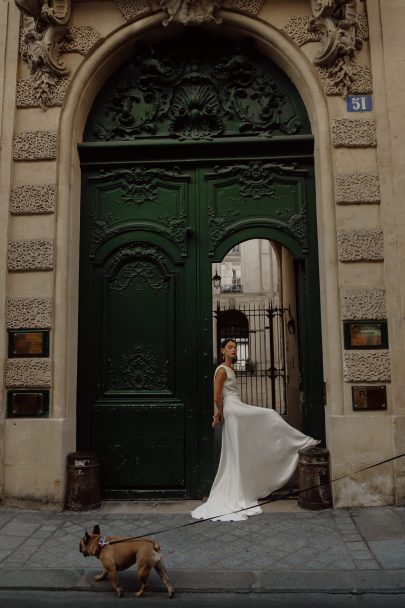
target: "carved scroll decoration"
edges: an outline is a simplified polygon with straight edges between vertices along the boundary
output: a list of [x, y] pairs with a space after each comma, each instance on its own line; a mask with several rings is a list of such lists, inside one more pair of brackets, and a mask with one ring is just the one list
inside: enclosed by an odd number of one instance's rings
[[236, 176], [239, 189], [239, 194], [244, 198], [252, 198], [257, 201], [261, 200], [264, 197], [275, 197], [275, 186], [278, 175], [294, 171], [296, 168], [296, 164], [286, 165], [278, 163], [264, 163], [261, 161], [252, 161], [247, 164], [236, 164], [222, 167], [216, 165], [214, 173], [226, 176]]
[[181, 56], [178, 49], [171, 50], [169, 56], [163, 48], [155, 50], [141, 45], [134, 61], [123, 68], [118, 75], [113, 93], [102, 108], [97, 109], [96, 122], [88, 125], [89, 137], [106, 140], [131, 140], [140, 137], [167, 136], [181, 140], [208, 140], [237, 132], [241, 134], [258, 134], [269, 137], [279, 133], [293, 134], [299, 132], [302, 126], [300, 118], [276, 80], [272, 79], [252, 44], [248, 41], [222, 46], [220, 58], [215, 48], [202, 54], [199, 47], [206, 42], [204, 36], [193, 32], [181, 41]]
[[[228, 166], [215, 166], [215, 174], [235, 177], [235, 182], [238, 186], [239, 196], [244, 199], [260, 202], [263, 198], [280, 198], [276, 191], [276, 186], [280, 175], [287, 175], [297, 170], [296, 164], [284, 165], [280, 163], [264, 163], [260, 161], [252, 161], [247, 164], [236, 164]], [[300, 209], [282, 206], [275, 211], [275, 216], [272, 221], [277, 227], [281, 221], [287, 230], [294, 236], [303, 247], [303, 252], [307, 254], [307, 205], [304, 199]], [[240, 213], [236, 210], [229, 210], [224, 214], [218, 217], [215, 211], [215, 207], [210, 203], [208, 208], [209, 220], [209, 232], [211, 243], [209, 255], [213, 255], [213, 251], [216, 245], [233, 222], [238, 219]]]
[[33, 94], [40, 106], [45, 109], [52, 104], [53, 93], [58, 84], [59, 79], [65, 77], [69, 74], [69, 70], [61, 58], [66, 45], [70, 40], [71, 36], [66, 25], [70, 17], [71, 7], [71, 0], [15, 0], [17, 6], [24, 16], [23, 21], [22, 44], [21, 54], [23, 59], [29, 66], [32, 84]]
[[35, 19], [40, 19], [45, 23], [57, 25], [66, 25], [70, 17], [71, 9], [71, 0], [15, 0], [15, 2], [20, 11], [26, 15]]
[[219, 243], [223, 236], [230, 228], [232, 224], [237, 220], [240, 215], [239, 211], [235, 209], [228, 209], [218, 217], [215, 207], [213, 203], [209, 201], [208, 208], [208, 215], [209, 235], [210, 241], [209, 256], [213, 256], [215, 252], [215, 246]]
[[[137, 166], [130, 169], [117, 169], [110, 171], [100, 170], [99, 174], [103, 178], [119, 178], [122, 195], [116, 199], [116, 205], [135, 206], [141, 208], [145, 205], [152, 205], [158, 202], [157, 189], [164, 178], [174, 179], [187, 178], [177, 166], [172, 170], [155, 169], [144, 166]], [[155, 230], [160, 234], [167, 236], [174, 242], [181, 247], [181, 253], [182, 257], [187, 257], [187, 238], [193, 230], [187, 225], [187, 213], [184, 200], [178, 212], [175, 217], [166, 212], [155, 217], [160, 223], [155, 226]], [[96, 251], [110, 231], [112, 226], [120, 222], [118, 217], [110, 213], [103, 217], [98, 217], [97, 212], [94, 208], [91, 213], [92, 221], [92, 238], [91, 257]]]
[[162, 390], [168, 388], [169, 378], [169, 360], [160, 361], [156, 353], [162, 353], [165, 349], [164, 345], [147, 345], [137, 343], [130, 350], [122, 355], [119, 366], [114, 366], [113, 361], [109, 358], [107, 363], [111, 389], [120, 390], [127, 389], [136, 391], [149, 390]]
[[345, 95], [352, 93], [355, 82], [356, 67], [355, 60], [357, 52], [361, 49], [363, 42], [359, 34], [360, 25], [357, 13], [357, 0], [311, 0], [311, 5], [313, 17], [309, 25], [309, 31], [315, 34], [324, 47], [314, 58], [314, 63], [321, 68], [326, 68], [327, 75], [340, 94]]
[[115, 291], [123, 293], [129, 285], [134, 284], [137, 291], [142, 291], [146, 288], [152, 289], [155, 293], [168, 288], [168, 276], [165, 264], [165, 259], [158, 249], [145, 243], [139, 242], [135, 242], [128, 246], [123, 248], [112, 258], [112, 272], [109, 284], [110, 291]]

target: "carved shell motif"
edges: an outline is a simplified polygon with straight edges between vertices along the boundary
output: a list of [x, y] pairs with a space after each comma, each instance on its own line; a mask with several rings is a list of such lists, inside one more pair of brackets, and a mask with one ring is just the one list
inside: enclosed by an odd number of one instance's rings
[[196, 140], [204, 138], [210, 139], [212, 136], [221, 134], [223, 130], [223, 124], [219, 117], [221, 110], [221, 106], [215, 91], [207, 86], [195, 84], [189, 84], [175, 91], [172, 100], [171, 106], [174, 117], [172, 124], [170, 126], [170, 133], [177, 136], [181, 139], [194, 139]]

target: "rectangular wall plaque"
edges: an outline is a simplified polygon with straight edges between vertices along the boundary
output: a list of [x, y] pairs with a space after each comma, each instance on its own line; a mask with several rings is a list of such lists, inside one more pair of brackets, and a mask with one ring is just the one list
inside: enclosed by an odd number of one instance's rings
[[34, 390], [20, 390], [8, 391], [7, 408], [7, 417], [47, 417], [49, 413], [49, 390]]
[[346, 98], [347, 110], [349, 112], [370, 112], [372, 109], [372, 99], [371, 95], [360, 95], [358, 96], [349, 96]]
[[9, 331], [9, 340], [8, 357], [49, 357], [49, 330], [16, 330], [14, 331]]
[[385, 384], [380, 386], [352, 386], [352, 402], [353, 410], [387, 410], [386, 388]]
[[388, 342], [387, 321], [382, 321], [363, 320], [359, 321], [344, 321], [344, 345], [345, 349], [379, 349], [388, 348]]

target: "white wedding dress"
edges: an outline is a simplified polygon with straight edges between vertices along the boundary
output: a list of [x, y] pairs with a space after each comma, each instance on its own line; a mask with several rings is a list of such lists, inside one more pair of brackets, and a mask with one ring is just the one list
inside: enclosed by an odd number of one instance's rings
[[235, 373], [232, 369], [220, 364], [215, 373], [222, 367], [226, 370], [227, 377], [223, 387], [223, 409], [224, 417], [220, 463], [208, 500], [191, 512], [192, 517], [198, 519], [206, 519], [215, 517], [214, 521], [238, 521], [262, 512], [257, 499], [267, 496], [284, 485], [294, 473], [298, 463], [298, 450], [316, 445], [320, 442], [305, 435], [285, 422], [275, 410], [245, 404], [240, 401]]

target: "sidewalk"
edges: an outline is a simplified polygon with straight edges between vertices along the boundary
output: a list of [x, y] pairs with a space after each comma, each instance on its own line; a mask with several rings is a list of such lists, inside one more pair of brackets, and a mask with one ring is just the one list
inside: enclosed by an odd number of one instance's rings
[[[176, 591], [306, 592], [388, 592], [405, 593], [405, 507], [385, 507], [306, 511], [299, 508], [294, 500], [283, 500], [264, 506], [264, 513], [241, 522], [206, 522], [156, 535], [166, 559], [167, 568]], [[84, 558], [79, 551], [79, 540], [87, 527], [90, 532], [96, 522], [100, 525], [102, 534], [116, 534], [126, 537], [144, 534], [152, 538], [152, 532], [194, 521], [187, 513], [199, 503], [194, 501], [193, 502], [104, 503], [100, 509], [81, 513], [67, 512], [58, 513], [0, 507], [0, 589], [83, 590], [110, 590], [109, 580], [97, 583], [92, 579], [101, 567], [96, 558]], [[136, 590], [138, 583], [131, 569], [119, 574], [126, 591]], [[154, 573], [149, 587], [163, 589]]]

